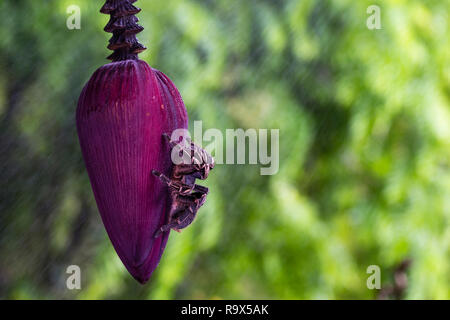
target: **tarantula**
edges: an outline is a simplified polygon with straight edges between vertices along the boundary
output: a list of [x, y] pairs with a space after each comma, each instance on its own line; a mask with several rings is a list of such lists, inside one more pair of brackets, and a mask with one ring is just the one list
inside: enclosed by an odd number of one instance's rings
[[172, 204], [169, 216], [169, 221], [155, 232], [154, 237], [157, 238], [163, 233], [172, 229], [179, 232], [191, 224], [195, 218], [199, 209], [204, 203], [209, 190], [207, 187], [195, 184], [196, 179], [205, 180], [208, 176], [210, 170], [214, 168], [214, 160], [210, 154], [187, 138], [183, 144], [181, 141], [176, 142], [170, 139], [169, 135], [163, 134], [173, 150], [176, 145], [180, 148], [180, 155], [186, 160], [181, 164], [175, 164], [170, 178], [155, 170], [151, 172], [169, 187], [172, 200]]

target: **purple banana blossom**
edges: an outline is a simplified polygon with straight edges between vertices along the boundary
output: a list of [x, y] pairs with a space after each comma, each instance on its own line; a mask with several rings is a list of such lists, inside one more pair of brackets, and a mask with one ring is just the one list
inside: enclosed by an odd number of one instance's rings
[[119, 0], [108, 0], [100, 12], [111, 14], [111, 19], [105, 30], [114, 34], [108, 47], [115, 52], [109, 57], [113, 62], [100, 67], [93, 75], [84, 88], [79, 99], [76, 116], [78, 135], [83, 156], [101, 217], [110, 239], [117, 253], [131, 275], [142, 284], [148, 280], [158, 264], [168, 240], [169, 232], [165, 232], [161, 237], [154, 238], [155, 232], [168, 221], [171, 200], [167, 187], [152, 174], [152, 170], [156, 170], [170, 177], [173, 166], [170, 156], [170, 147], [164, 139], [163, 134], [181, 128], [187, 129], [188, 117], [183, 101], [177, 89], [168, 77], [161, 72], [152, 68], [145, 62], [138, 59], [137, 54], [145, 49], [136, 39], [135, 34], [142, 31], [134, 15], [141, 10], [131, 5], [135, 1]]

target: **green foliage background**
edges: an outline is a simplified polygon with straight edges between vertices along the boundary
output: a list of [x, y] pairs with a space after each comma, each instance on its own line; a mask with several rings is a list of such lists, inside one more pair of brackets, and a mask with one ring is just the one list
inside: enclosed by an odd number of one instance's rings
[[[373, 299], [377, 293], [366, 288], [366, 268], [373, 263], [381, 267], [383, 285], [392, 283], [392, 269], [405, 258], [412, 258], [406, 297], [410, 299], [450, 299], [450, 82], [449, 5], [447, 1], [255, 0], [140, 0], [136, 4], [144, 10], [138, 15], [145, 30], [139, 38], [149, 49], [140, 58], [166, 73], [176, 83], [186, 103], [191, 121], [203, 119], [203, 128], [280, 128], [280, 171], [274, 176], [260, 176], [259, 166], [217, 165], [206, 184], [212, 190], [195, 223], [180, 234], [172, 234], [160, 265], [148, 285], [140, 286], [129, 276], [114, 251], [100, 221], [78, 145], [74, 117], [78, 95], [92, 73], [106, 62], [108, 34], [101, 31], [109, 17], [98, 13], [103, 1], [81, 0], [0, 0], [0, 297], [11, 299], [77, 298], [82, 299], [116, 298], [161, 299], [171, 298], [278, 299]], [[65, 286], [67, 265], [78, 264], [82, 271], [82, 290], [68, 291]], [[367, 7], [373, 3], [381, 6], [382, 30], [367, 30]], [[81, 7], [81, 30], [66, 29], [67, 8], [71, 4]]]

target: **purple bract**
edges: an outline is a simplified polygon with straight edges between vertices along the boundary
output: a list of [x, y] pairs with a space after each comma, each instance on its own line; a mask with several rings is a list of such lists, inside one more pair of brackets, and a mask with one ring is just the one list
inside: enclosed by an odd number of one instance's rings
[[84, 88], [79, 99], [76, 117], [79, 139], [84, 159], [95, 197], [104, 225], [115, 249], [124, 264], [133, 277], [141, 283], [146, 282], [158, 264], [168, 239], [169, 231], [157, 238], [153, 236], [158, 229], [167, 222], [171, 204], [168, 189], [152, 174], [152, 170], [156, 170], [170, 177], [173, 166], [170, 156], [170, 146], [164, 141], [163, 133], [171, 134], [173, 130], [181, 128], [187, 129], [188, 119], [185, 107], [178, 90], [168, 77], [161, 72], [150, 67], [144, 61], [132, 59], [105, 64], [96, 71]]

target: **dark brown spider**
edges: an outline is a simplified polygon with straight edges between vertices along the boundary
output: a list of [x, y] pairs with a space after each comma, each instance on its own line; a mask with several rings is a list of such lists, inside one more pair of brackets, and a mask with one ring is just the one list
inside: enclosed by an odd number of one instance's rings
[[209, 190], [207, 187], [195, 184], [196, 179], [205, 180], [208, 176], [210, 170], [214, 168], [214, 160], [210, 154], [195, 144], [189, 139], [185, 138], [188, 144], [174, 141], [165, 133], [164, 136], [170, 144], [172, 148], [178, 146], [180, 154], [184, 160], [182, 164], [175, 165], [170, 178], [155, 170], [151, 172], [169, 187], [172, 199], [172, 204], [169, 216], [169, 221], [155, 232], [154, 238], [158, 238], [162, 233], [172, 229], [179, 232], [191, 224], [195, 218], [199, 209], [204, 203]]

